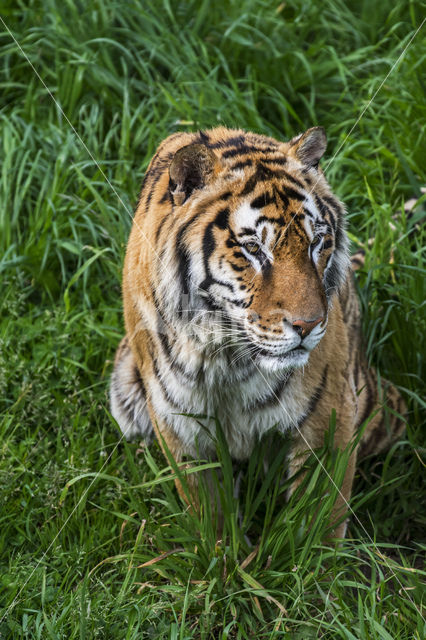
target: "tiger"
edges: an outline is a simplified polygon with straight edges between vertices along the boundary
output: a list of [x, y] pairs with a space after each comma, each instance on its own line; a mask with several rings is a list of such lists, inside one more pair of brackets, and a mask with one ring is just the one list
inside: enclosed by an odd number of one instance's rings
[[[368, 367], [362, 343], [360, 310], [352, 272], [360, 264], [357, 256], [351, 269], [344, 206], [332, 192], [319, 163], [328, 145], [324, 128], [315, 126], [285, 142], [256, 133], [222, 127], [206, 130], [173, 133], [161, 143], [146, 170], [126, 250], [122, 283], [125, 335], [117, 349], [110, 385], [110, 411], [126, 438], [157, 439], [166, 454], [182, 465], [189, 458], [214, 459], [216, 423], [220, 425], [233, 461], [247, 460], [261, 439], [271, 428], [290, 435], [291, 447], [287, 462], [289, 476], [299, 476], [309, 454], [323, 445], [333, 408], [336, 413], [335, 447], [344, 450], [361, 434], [350, 455], [330, 524], [333, 537], [344, 537], [347, 523], [341, 516], [350, 499], [357, 457], [381, 451], [402, 434], [405, 424], [406, 404], [397, 389]], [[178, 479], [177, 490], [196, 509], [198, 505], [198, 477], [191, 473], [189, 500]]]

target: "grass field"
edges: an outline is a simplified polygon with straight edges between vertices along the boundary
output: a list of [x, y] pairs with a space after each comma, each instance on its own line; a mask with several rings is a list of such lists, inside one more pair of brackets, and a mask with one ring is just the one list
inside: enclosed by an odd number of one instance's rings
[[[0, 0], [0, 147], [0, 628], [0, 638], [133, 639], [317, 638], [356, 640], [425, 639], [425, 453], [424, 388], [425, 280], [423, 255], [425, 116], [425, 26], [413, 37], [423, 18], [422, 3], [362, 0], [272, 1], [76, 0]], [[313, 459], [312, 478], [303, 494], [283, 504], [284, 489], [275, 467], [266, 472], [254, 457], [243, 470], [242, 492], [236, 500], [227, 449], [219, 442], [218, 452], [224, 475], [225, 536], [218, 542], [207, 506], [198, 517], [188, 512], [174, 491], [174, 467], [166, 467], [157, 444], [146, 450], [137, 443], [125, 443], [108, 411], [107, 391], [114, 350], [123, 332], [120, 281], [125, 244], [144, 171], [158, 143], [170, 132], [210, 127], [220, 123], [255, 130], [284, 140], [317, 123], [326, 127], [330, 145], [322, 165], [336, 193], [347, 205], [350, 237], [356, 247], [372, 238], [358, 282], [364, 317], [365, 342], [370, 362], [402, 389], [410, 410], [406, 436], [386, 454], [363, 461], [357, 474], [348, 537], [337, 549], [321, 545], [325, 517], [309, 528], [309, 516], [319, 505], [326, 516], [334, 495], [322, 499], [328, 480]], [[325, 451], [319, 453], [327, 468], [341, 464]], [[409, 219], [402, 206], [411, 198], [419, 199]], [[288, 443], [283, 442], [275, 464], [281, 463]]]

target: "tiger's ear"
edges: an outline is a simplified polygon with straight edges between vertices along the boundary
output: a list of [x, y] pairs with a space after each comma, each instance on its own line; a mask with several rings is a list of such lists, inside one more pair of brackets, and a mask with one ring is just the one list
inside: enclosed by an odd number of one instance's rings
[[290, 148], [290, 152], [295, 155], [300, 162], [309, 167], [317, 168], [318, 164], [326, 149], [327, 145], [327, 140], [324, 128], [322, 127], [312, 127], [302, 134], [298, 135], [289, 141]]
[[211, 149], [202, 144], [191, 144], [181, 148], [175, 153], [169, 169], [170, 183], [170, 191], [175, 205], [179, 205], [183, 204], [195, 189], [199, 189], [206, 185], [220, 169], [220, 161]]

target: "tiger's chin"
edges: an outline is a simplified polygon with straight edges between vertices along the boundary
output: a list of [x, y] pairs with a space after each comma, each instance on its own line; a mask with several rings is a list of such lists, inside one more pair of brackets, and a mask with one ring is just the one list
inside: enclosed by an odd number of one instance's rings
[[271, 354], [265, 354], [265, 352], [257, 354], [254, 359], [258, 367], [267, 371], [273, 371], [290, 370], [296, 368], [302, 367], [307, 364], [309, 358], [310, 352], [301, 346], [284, 353], [275, 355]]

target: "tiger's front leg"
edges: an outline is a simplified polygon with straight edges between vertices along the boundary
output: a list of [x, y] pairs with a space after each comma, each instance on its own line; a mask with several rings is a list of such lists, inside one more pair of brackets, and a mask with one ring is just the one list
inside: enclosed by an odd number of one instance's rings
[[[190, 468], [190, 464], [182, 464], [186, 456], [186, 452], [182, 443], [179, 438], [170, 426], [162, 419], [158, 417], [152, 407], [151, 403], [148, 401], [148, 408], [155, 435], [159, 443], [166, 460], [172, 464], [174, 460], [183, 473], [181, 474], [185, 474], [185, 469]], [[199, 503], [198, 474], [194, 473], [186, 474], [186, 483], [188, 491], [186, 491], [179, 478], [175, 479], [176, 488], [181, 498], [190, 506], [198, 511]], [[171, 456], [173, 460], [169, 460]]]
[[[111, 381], [110, 392], [111, 412], [126, 439], [140, 438], [149, 444], [155, 435], [161, 447], [166, 459], [170, 462], [170, 455], [185, 472], [185, 467], [181, 465], [186, 454], [183, 445], [171, 427], [156, 414], [149, 399], [140, 371], [143, 366], [142, 358], [138, 361], [131, 349], [130, 341], [127, 334], [121, 341], [117, 349]], [[198, 483], [197, 474], [187, 474], [187, 483], [190, 496], [184, 489], [178, 478], [175, 482], [179, 494], [187, 503], [191, 502], [194, 508], [198, 508]]]
[[[303, 467], [310, 454], [324, 445], [324, 437], [329, 428], [331, 407], [336, 407], [336, 428], [334, 436], [333, 447], [341, 451], [348, 449], [349, 455], [343, 480], [341, 487], [333, 472], [328, 472], [330, 485], [330, 489], [338, 487], [339, 492], [330, 519], [330, 524], [333, 525], [329, 535], [330, 538], [344, 538], [348, 521], [339, 522], [349, 507], [356, 464], [357, 449], [350, 452], [355, 431], [356, 397], [350, 384], [344, 377], [344, 371], [339, 375], [335, 375], [331, 372], [323, 393], [318, 401], [315, 413], [309, 417], [305, 421], [294, 435], [290, 456], [290, 476], [297, 474]], [[291, 495], [302, 482], [305, 475], [301, 474], [296, 478], [290, 490]], [[317, 464], [322, 464], [319, 458]]]

